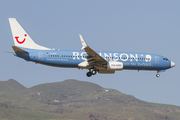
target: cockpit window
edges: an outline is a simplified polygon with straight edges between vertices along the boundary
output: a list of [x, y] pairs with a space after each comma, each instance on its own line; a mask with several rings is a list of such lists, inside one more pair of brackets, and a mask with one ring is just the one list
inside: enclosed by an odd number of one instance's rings
[[168, 61], [168, 59], [167, 58], [163, 58], [163, 60]]

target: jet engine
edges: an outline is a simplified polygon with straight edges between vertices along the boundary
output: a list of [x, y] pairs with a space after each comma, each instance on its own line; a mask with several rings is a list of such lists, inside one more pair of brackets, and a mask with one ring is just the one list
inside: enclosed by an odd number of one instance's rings
[[109, 61], [107, 64], [107, 70], [123, 70], [123, 63], [121, 62]]

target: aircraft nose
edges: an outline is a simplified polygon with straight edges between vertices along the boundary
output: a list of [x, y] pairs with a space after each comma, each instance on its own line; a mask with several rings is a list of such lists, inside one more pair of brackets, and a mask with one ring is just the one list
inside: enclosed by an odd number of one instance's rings
[[175, 66], [175, 63], [171, 61], [171, 68]]

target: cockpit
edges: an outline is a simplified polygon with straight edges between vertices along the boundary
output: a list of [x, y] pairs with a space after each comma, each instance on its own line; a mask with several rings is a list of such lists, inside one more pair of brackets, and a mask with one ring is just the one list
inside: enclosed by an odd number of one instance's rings
[[168, 59], [167, 58], [163, 58], [163, 60], [168, 61]]

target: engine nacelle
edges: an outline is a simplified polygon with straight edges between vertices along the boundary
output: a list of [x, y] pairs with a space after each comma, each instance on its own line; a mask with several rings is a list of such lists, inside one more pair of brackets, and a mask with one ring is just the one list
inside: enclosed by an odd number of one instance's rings
[[109, 61], [107, 64], [107, 69], [110, 70], [123, 70], [123, 63], [121, 62]]

